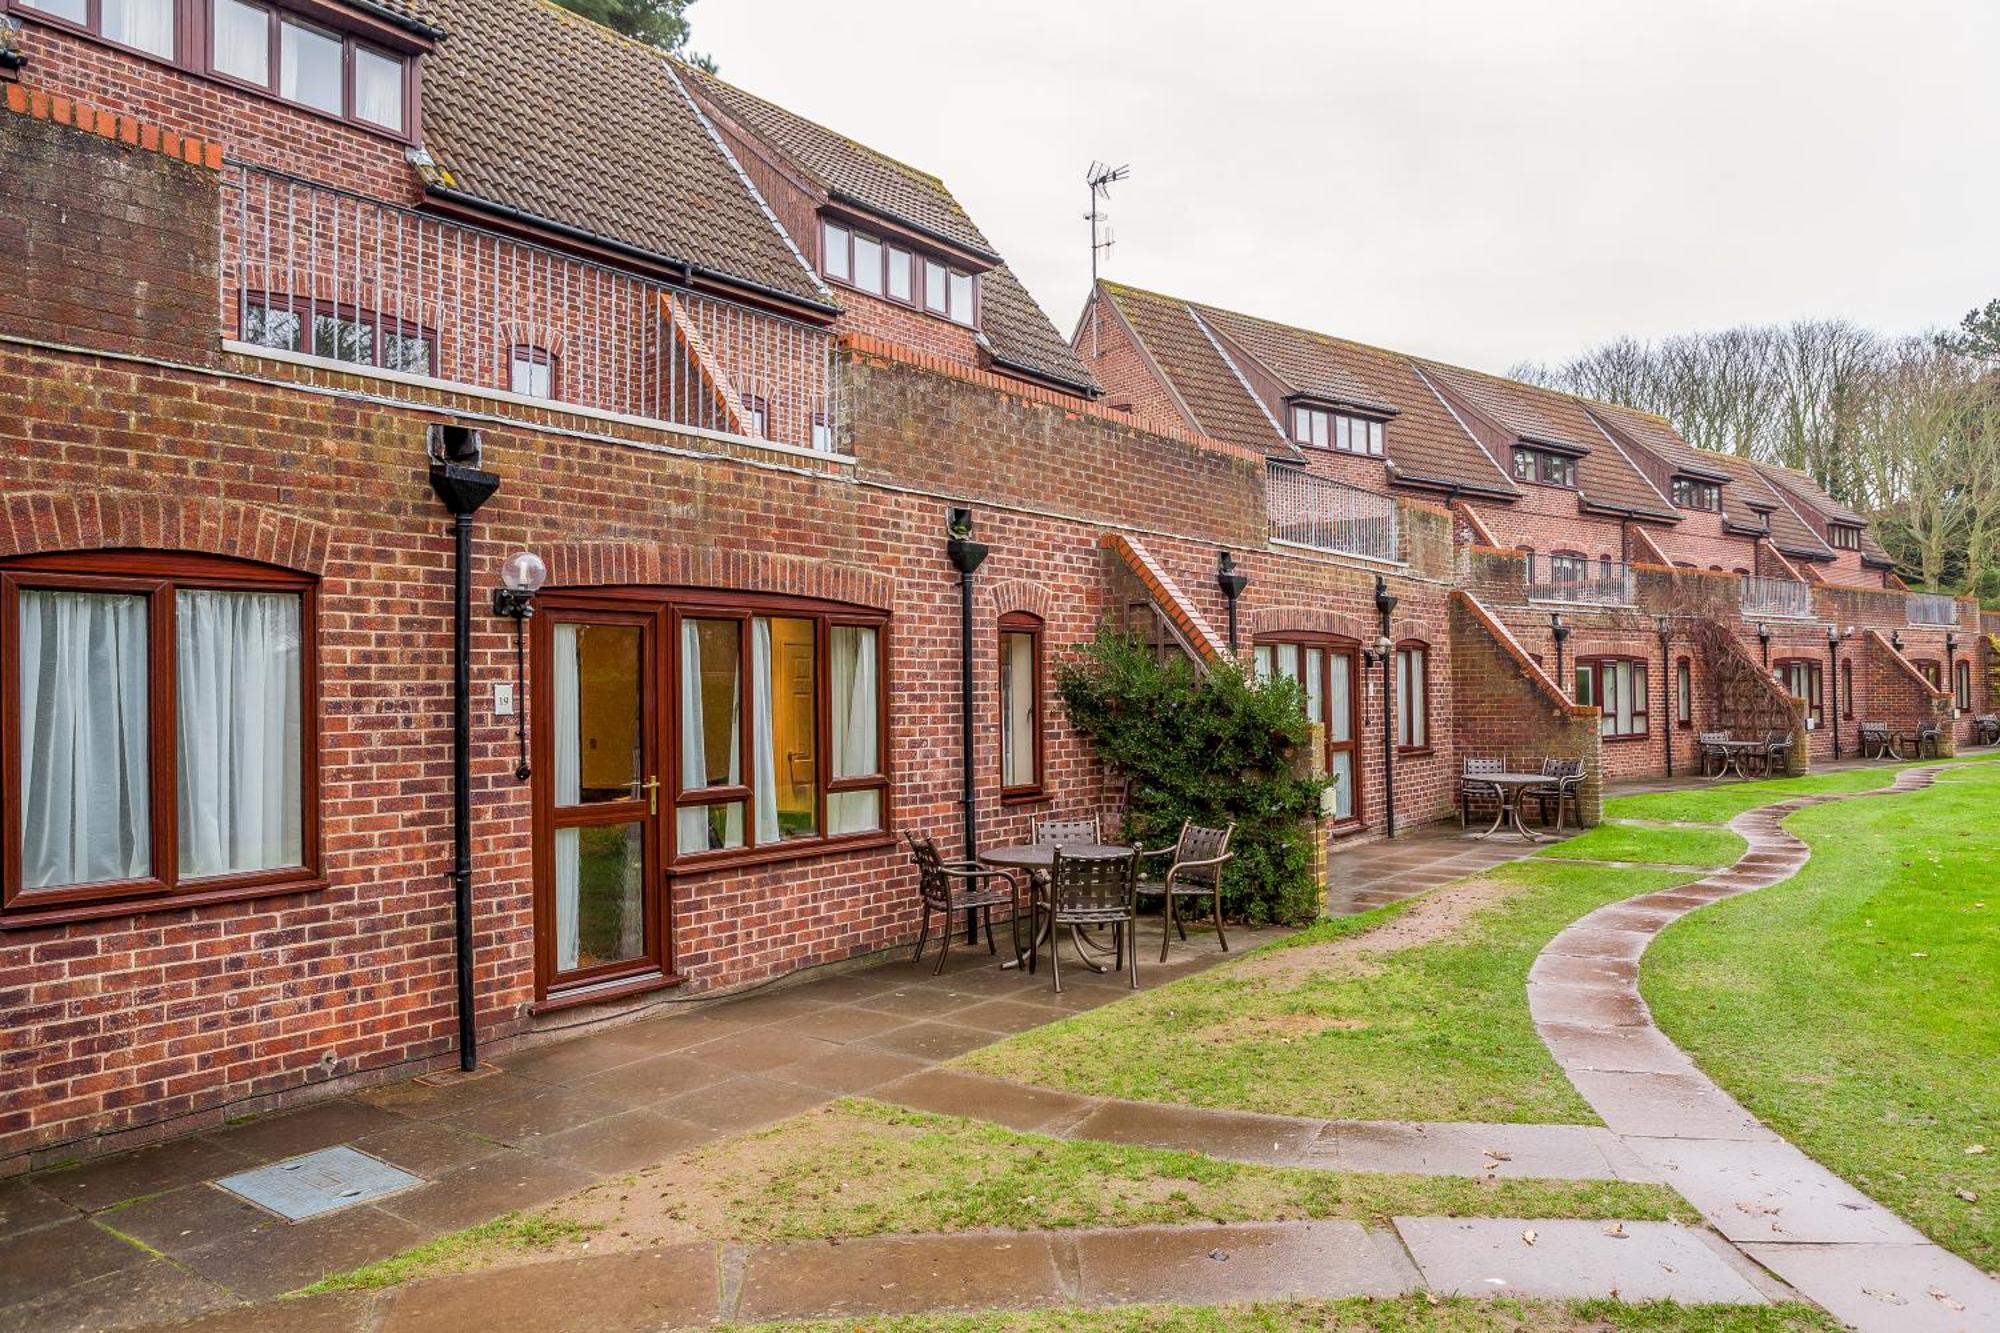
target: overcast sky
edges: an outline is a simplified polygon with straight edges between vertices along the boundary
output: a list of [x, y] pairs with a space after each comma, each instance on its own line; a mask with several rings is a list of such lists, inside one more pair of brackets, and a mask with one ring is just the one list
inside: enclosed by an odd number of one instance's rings
[[1083, 175], [1092, 157], [1132, 164], [1107, 206], [1118, 240], [1103, 269], [1117, 280], [1496, 371], [1524, 358], [1558, 359], [1618, 333], [1644, 335], [1833, 314], [1895, 332], [1948, 323], [2000, 291], [1999, 81], [2000, 4], [1981, 0], [1337, 0], [1321, 3], [1039, 0], [977, 5], [944, 0], [700, 0], [690, 11], [696, 47], [717, 57], [723, 77], [943, 178], [1066, 334], [1089, 283]]

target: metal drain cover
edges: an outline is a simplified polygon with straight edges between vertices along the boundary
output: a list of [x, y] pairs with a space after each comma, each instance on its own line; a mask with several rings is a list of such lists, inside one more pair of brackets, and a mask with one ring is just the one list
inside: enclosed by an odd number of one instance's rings
[[343, 1144], [218, 1179], [214, 1183], [254, 1204], [295, 1221], [376, 1200], [424, 1182], [421, 1178]]

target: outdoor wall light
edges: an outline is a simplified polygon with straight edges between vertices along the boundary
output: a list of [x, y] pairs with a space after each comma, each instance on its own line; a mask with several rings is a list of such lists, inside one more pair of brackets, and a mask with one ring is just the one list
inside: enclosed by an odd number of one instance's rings
[[1225, 550], [1219, 553], [1217, 572], [1217, 583], [1227, 602], [1228, 628], [1228, 641], [1231, 654], [1237, 653], [1239, 647], [1238, 624], [1238, 601], [1248, 582], [1247, 576], [1238, 570], [1230, 552]]
[[1900, 635], [1900, 629], [1892, 629], [1892, 633], [1890, 639], [1890, 643], [1893, 649], [1899, 653], [1903, 651], [1903, 644]]
[[1756, 627], [1756, 632], [1760, 645], [1763, 665], [1768, 668], [1770, 664], [1770, 657], [1769, 652], [1772, 635], [1767, 623], [1759, 622]]
[[546, 581], [548, 570], [542, 558], [531, 552], [521, 551], [510, 556], [501, 566], [502, 585], [494, 590], [493, 609], [495, 615], [511, 619], [515, 622], [516, 656], [515, 710], [518, 748], [518, 761], [515, 774], [518, 781], [528, 781], [532, 772], [528, 754], [525, 661], [525, 620], [533, 615], [533, 600]]

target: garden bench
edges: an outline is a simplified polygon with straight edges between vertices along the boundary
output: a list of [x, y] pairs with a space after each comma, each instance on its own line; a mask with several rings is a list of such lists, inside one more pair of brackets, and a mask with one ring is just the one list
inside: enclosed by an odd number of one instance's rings
[[1973, 718], [1976, 744], [1991, 744], [2000, 743], [2000, 714], [1978, 714]]

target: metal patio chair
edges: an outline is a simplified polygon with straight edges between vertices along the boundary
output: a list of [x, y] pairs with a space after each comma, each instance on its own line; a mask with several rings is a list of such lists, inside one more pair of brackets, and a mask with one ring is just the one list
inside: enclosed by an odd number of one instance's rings
[[1080, 845], [1097, 845], [1103, 843], [1098, 815], [1077, 818], [1036, 820], [1033, 825], [1032, 842], [1037, 845], [1073, 846]]
[[921, 928], [912, 963], [920, 962], [930, 934], [932, 912], [941, 913], [945, 921], [934, 975], [944, 970], [954, 932], [953, 923], [957, 912], [980, 911], [991, 953], [996, 952], [991, 919], [992, 906], [1008, 905], [1016, 958], [1021, 955], [1019, 882], [1012, 871], [986, 867], [973, 862], [942, 860], [931, 837], [904, 832], [919, 872], [923, 914]]
[[1697, 742], [1703, 777], [1717, 776], [1725, 771], [1729, 758], [1728, 742], [1732, 739], [1728, 732], [1703, 732], [1698, 734]]
[[[1047, 935], [1054, 991], [1062, 993], [1059, 938], [1062, 927], [1109, 926], [1113, 929], [1114, 966], [1129, 966], [1131, 988], [1138, 989], [1135, 929], [1137, 908], [1136, 891], [1139, 850], [1106, 857], [1067, 857], [1059, 846], [1054, 853], [1047, 888], [1038, 898], [1035, 940]], [[1029, 957], [1030, 969], [1034, 971], [1039, 943]], [[1044, 932], [1041, 916], [1048, 917]]]
[[1535, 798], [1542, 824], [1547, 826], [1549, 805], [1552, 800], [1555, 807], [1555, 831], [1559, 836], [1563, 829], [1563, 812], [1565, 801], [1575, 816], [1577, 825], [1581, 828], [1580, 790], [1585, 778], [1585, 762], [1580, 759], [1552, 759], [1544, 759], [1541, 769], [1543, 776], [1550, 779], [1549, 783], [1527, 788], [1522, 793], [1522, 799]]
[[1480, 775], [1506, 772], [1506, 761], [1498, 759], [1468, 758], [1463, 761], [1459, 797], [1461, 828], [1466, 828], [1469, 822], [1471, 801], [1474, 797], [1489, 798], [1498, 803], [1501, 798], [1497, 787], [1479, 780]]
[[1973, 720], [1976, 744], [1991, 744], [2000, 743], [2000, 714], [1976, 714]]
[[1793, 734], [1773, 731], [1767, 733], [1762, 749], [1759, 753], [1762, 767], [1762, 775], [1767, 778], [1775, 776], [1782, 772], [1794, 744]]
[[1162, 880], [1140, 880], [1137, 890], [1142, 895], [1160, 894], [1163, 898], [1161, 962], [1167, 961], [1172, 935], [1176, 930], [1183, 941], [1187, 934], [1176, 905], [1178, 898], [1208, 897], [1220, 948], [1226, 953], [1229, 949], [1224, 931], [1220, 892], [1221, 870], [1235, 855], [1228, 850], [1235, 826], [1233, 822], [1221, 829], [1198, 826], [1189, 821], [1184, 826], [1174, 847], [1145, 854], [1149, 857], [1171, 856], [1172, 860]]

